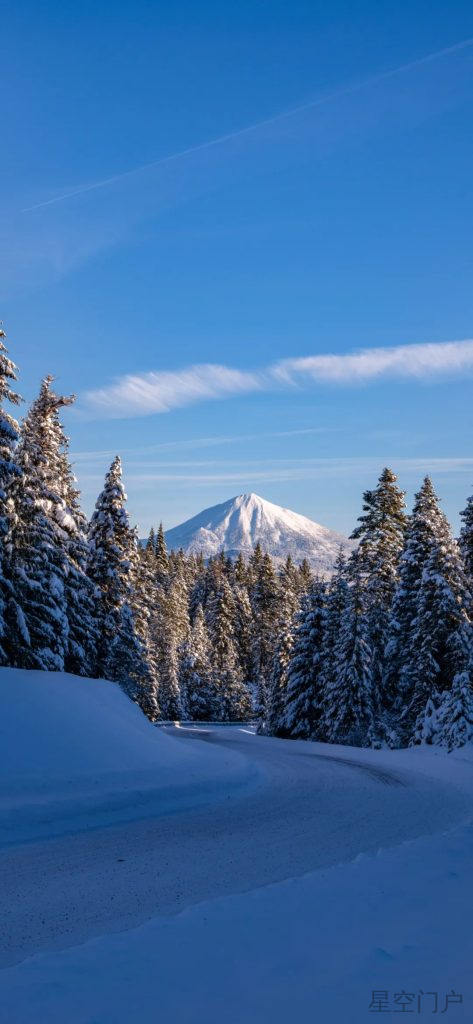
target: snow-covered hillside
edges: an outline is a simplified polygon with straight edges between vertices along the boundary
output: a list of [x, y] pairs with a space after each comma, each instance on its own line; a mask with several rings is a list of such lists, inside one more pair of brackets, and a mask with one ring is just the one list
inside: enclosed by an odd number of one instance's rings
[[181, 548], [188, 554], [202, 553], [206, 559], [223, 550], [232, 557], [240, 553], [249, 556], [257, 542], [279, 563], [289, 555], [299, 564], [305, 557], [313, 568], [323, 573], [331, 571], [341, 545], [345, 549], [352, 547], [347, 538], [299, 514], [269, 502], [254, 493], [237, 496], [221, 504], [208, 508], [186, 522], [168, 531], [166, 537], [168, 548], [176, 550]]

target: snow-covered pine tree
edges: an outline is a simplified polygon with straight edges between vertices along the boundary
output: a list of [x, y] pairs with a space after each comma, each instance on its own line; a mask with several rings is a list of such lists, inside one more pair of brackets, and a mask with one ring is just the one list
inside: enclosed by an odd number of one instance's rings
[[339, 637], [334, 650], [334, 674], [324, 693], [324, 709], [321, 735], [327, 742], [369, 747], [376, 741], [371, 656], [366, 608], [366, 591], [361, 558], [356, 551], [351, 560], [351, 585], [348, 603], [342, 615]]
[[294, 642], [294, 622], [295, 614], [290, 594], [289, 599], [282, 598], [277, 634], [272, 661], [268, 687], [267, 714], [262, 731], [274, 736], [285, 736], [285, 730], [284, 724], [286, 703], [286, 694], [289, 668]]
[[319, 687], [325, 624], [326, 583], [316, 579], [302, 600], [301, 609], [296, 618], [293, 647], [287, 671], [287, 684], [284, 695], [284, 712], [278, 731], [293, 738], [309, 739], [317, 735], [321, 713], [322, 697]]
[[12, 496], [16, 513], [11, 535], [11, 574], [14, 596], [8, 607], [9, 633], [8, 645], [9, 663], [18, 667], [37, 668], [53, 671], [64, 671], [69, 645], [66, 584], [69, 570], [69, 537], [64, 526], [70, 525], [69, 514], [62, 491], [64, 484], [59, 471], [60, 460], [57, 412], [59, 408], [69, 404], [74, 399], [55, 395], [51, 389], [52, 378], [48, 377], [42, 383], [39, 396], [32, 405], [22, 425], [18, 456], [21, 474], [12, 481]]
[[299, 568], [299, 584], [301, 593], [306, 593], [310, 588], [314, 580], [314, 576], [307, 558], [304, 558]]
[[151, 527], [148, 536], [145, 547], [149, 554], [156, 558], [156, 536], [155, 531], [153, 527]]
[[[21, 402], [20, 396], [12, 389], [12, 383], [17, 381], [17, 367], [9, 358], [4, 342], [5, 333], [0, 325], [0, 664], [7, 664], [11, 654], [11, 648], [7, 651], [7, 634], [9, 630], [7, 619], [7, 609], [9, 605], [15, 620], [23, 619], [22, 610], [14, 599], [10, 577], [11, 573], [9, 562], [10, 534], [14, 523], [15, 513], [12, 489], [12, 482], [21, 474], [17, 459], [16, 450], [19, 438], [19, 424], [4, 407], [5, 400], [16, 406]], [[13, 632], [18, 633], [18, 620]]]
[[189, 591], [189, 613], [191, 624], [194, 622], [199, 604], [205, 610], [208, 594], [208, 572], [202, 554], [196, 558], [195, 572], [193, 581]]
[[218, 586], [209, 598], [206, 615], [210, 644], [210, 656], [218, 710], [217, 717], [223, 720], [245, 720], [250, 716], [251, 705], [249, 692], [244, 683], [235, 642], [235, 605], [231, 589], [226, 577], [222, 574]]
[[364, 584], [369, 643], [371, 650], [371, 669], [374, 703], [377, 715], [381, 712], [386, 702], [384, 691], [385, 669], [385, 650], [389, 635], [391, 607], [398, 580], [399, 561], [402, 553], [407, 522], [404, 494], [397, 486], [397, 477], [388, 467], [381, 474], [376, 489], [364, 493], [363, 515], [359, 517], [359, 525], [351, 535], [360, 542], [353, 562], [360, 580]]
[[267, 714], [267, 691], [275, 645], [278, 617], [278, 609], [280, 593], [271, 558], [268, 554], [264, 554], [261, 559], [257, 568], [253, 568], [253, 585], [251, 595], [251, 604], [253, 615], [253, 631], [252, 654], [253, 660], [252, 677], [257, 686], [256, 705], [256, 716], [263, 725]]
[[233, 567], [233, 576], [235, 584], [241, 586], [248, 587], [249, 583], [249, 575], [248, 568], [245, 562], [245, 560], [241, 552], [239, 552]]
[[209, 655], [209, 639], [203, 610], [200, 604], [197, 609], [189, 638], [184, 644], [180, 668], [180, 691], [185, 694], [187, 711], [192, 720], [209, 721], [217, 718], [219, 709], [216, 700], [216, 695]]
[[[433, 548], [445, 531], [445, 521], [431, 479], [426, 476], [419, 491], [416, 495], [412, 512], [408, 519], [403, 551], [399, 562], [398, 581], [392, 604], [384, 662], [385, 666], [384, 686], [386, 709], [390, 709], [391, 719], [391, 730], [393, 734], [398, 728], [398, 722], [412, 695], [414, 670], [416, 655], [413, 626], [417, 613], [419, 594], [424, 567]], [[397, 742], [401, 742], [400, 734]]]
[[468, 614], [472, 600], [464, 567], [457, 542], [452, 538], [449, 525], [445, 516], [441, 515], [438, 531], [423, 570], [417, 601], [416, 615], [412, 625], [411, 638], [412, 647], [410, 656], [412, 660], [410, 675], [412, 689], [406, 709], [402, 716], [404, 728], [411, 744], [422, 742], [425, 738], [425, 720], [426, 706], [431, 700], [436, 708], [442, 700], [441, 693], [452, 689], [454, 680], [467, 672], [472, 650], [472, 627]]
[[473, 590], [473, 495], [468, 498], [467, 504], [464, 510], [460, 512], [463, 522], [459, 540], [462, 555], [467, 573], [469, 577], [471, 587]]
[[449, 751], [473, 742], [473, 648], [468, 663], [464, 671], [457, 673], [453, 680], [451, 689], [446, 691], [441, 695], [439, 708], [436, 715], [436, 725], [431, 741], [446, 747]]
[[55, 395], [51, 388], [52, 378], [47, 378], [48, 392], [51, 409], [51, 427], [56, 436], [55, 458], [50, 460], [51, 488], [56, 490], [56, 499], [52, 506], [52, 513], [59, 527], [63, 531], [66, 551], [66, 567], [64, 583], [68, 624], [68, 639], [65, 660], [65, 671], [84, 676], [94, 676], [96, 666], [97, 625], [95, 613], [96, 589], [87, 573], [88, 559], [87, 521], [80, 504], [80, 495], [69, 459], [69, 442], [59, 418], [59, 410], [72, 402], [72, 396], [68, 399]]
[[98, 498], [89, 526], [89, 575], [98, 589], [97, 612], [98, 629], [97, 662], [98, 674], [118, 682], [129, 696], [137, 703], [147, 708], [150, 685], [150, 672], [145, 659], [145, 651], [137, 632], [131, 607], [133, 596], [133, 567], [135, 552], [135, 535], [130, 526], [126, 506], [126, 494], [123, 486], [121, 460], [117, 455], [106, 475], [104, 487]]
[[278, 574], [279, 582], [279, 591], [281, 600], [285, 605], [285, 610], [288, 614], [290, 619], [292, 619], [299, 607], [302, 594], [306, 590], [302, 588], [300, 573], [289, 553], [284, 564], [280, 569]]
[[340, 635], [342, 620], [350, 600], [350, 593], [348, 581], [348, 570], [346, 558], [343, 549], [340, 548], [335, 565], [333, 574], [327, 586], [325, 624], [320, 679], [319, 683], [323, 705], [323, 713], [320, 728], [320, 738], [324, 739], [323, 730], [325, 717], [331, 715], [330, 696], [335, 679], [335, 653]]
[[180, 562], [173, 559], [170, 563], [174, 575], [168, 582], [167, 588], [158, 595], [158, 613], [156, 619], [156, 639], [158, 651], [159, 701], [162, 719], [177, 721], [187, 714], [185, 691], [181, 691], [180, 681], [181, 659], [184, 654], [190, 630], [188, 607], [188, 598], [186, 582], [182, 575]]
[[238, 660], [245, 684], [251, 688], [253, 675], [253, 652], [252, 648], [253, 628], [253, 617], [247, 586], [234, 582], [232, 587], [235, 609], [235, 618], [234, 622], [235, 638]]
[[169, 581], [169, 561], [162, 522], [160, 523], [156, 537], [155, 545], [156, 557], [156, 581], [161, 588], [166, 589]]
[[132, 566], [132, 588], [130, 600], [135, 629], [141, 643], [149, 675], [148, 685], [142, 687], [141, 706], [149, 719], [154, 722], [161, 716], [158, 695], [158, 646], [153, 632], [154, 618], [159, 598], [156, 580], [155, 551], [152, 534], [144, 547], [140, 545], [135, 531], [131, 548]]

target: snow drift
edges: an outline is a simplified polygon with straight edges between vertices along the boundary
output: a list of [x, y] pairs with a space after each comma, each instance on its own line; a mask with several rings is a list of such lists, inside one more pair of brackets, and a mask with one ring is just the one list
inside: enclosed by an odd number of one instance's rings
[[248, 770], [239, 756], [230, 752], [223, 764], [217, 752], [196, 742], [185, 746], [151, 725], [138, 707], [131, 702], [115, 683], [65, 674], [2, 668], [0, 672], [0, 845], [64, 833], [168, 811], [219, 797], [229, 779], [235, 784], [245, 780]]

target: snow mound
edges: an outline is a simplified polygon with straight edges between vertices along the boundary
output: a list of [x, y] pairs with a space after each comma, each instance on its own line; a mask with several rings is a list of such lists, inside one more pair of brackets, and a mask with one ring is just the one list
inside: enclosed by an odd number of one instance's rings
[[240, 553], [248, 557], [257, 543], [278, 562], [285, 560], [289, 554], [297, 564], [306, 558], [314, 569], [323, 573], [330, 572], [333, 568], [339, 549], [350, 550], [353, 546], [347, 538], [299, 514], [269, 502], [253, 493], [236, 496], [228, 501], [205, 510], [181, 525], [166, 532], [166, 541], [169, 548], [175, 550], [182, 548], [188, 554], [202, 553], [206, 559], [223, 551], [233, 558]]
[[248, 772], [241, 756], [230, 753], [223, 765], [217, 752], [196, 742], [184, 746], [171, 736], [151, 725], [143, 714], [114, 683], [100, 679], [88, 679], [60, 673], [0, 668], [0, 844], [17, 842], [169, 812], [221, 797], [228, 781], [246, 782]]

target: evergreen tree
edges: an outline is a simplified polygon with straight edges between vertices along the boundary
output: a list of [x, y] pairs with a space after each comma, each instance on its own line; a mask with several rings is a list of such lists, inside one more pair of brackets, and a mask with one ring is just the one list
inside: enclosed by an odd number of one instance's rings
[[131, 564], [131, 588], [130, 604], [136, 633], [141, 643], [143, 655], [148, 671], [147, 683], [141, 687], [140, 704], [149, 719], [154, 722], [160, 717], [160, 708], [158, 694], [158, 646], [153, 632], [156, 610], [159, 599], [155, 568], [155, 553], [152, 532], [144, 548], [140, 546], [135, 532], [130, 546]]
[[235, 643], [235, 607], [230, 585], [222, 574], [219, 587], [213, 593], [208, 604], [207, 614], [213, 679], [218, 707], [218, 718], [225, 720], [244, 720], [248, 718], [251, 710], [249, 692], [244, 684]]
[[9, 604], [8, 656], [10, 664], [19, 667], [64, 671], [69, 645], [66, 581], [70, 565], [68, 554], [68, 535], [65, 528], [70, 514], [65, 504], [59, 473], [57, 409], [70, 403], [72, 399], [54, 395], [51, 389], [52, 378], [48, 377], [42, 383], [39, 396], [32, 405], [22, 426], [18, 455], [18, 466], [22, 472], [12, 480], [12, 498], [16, 513], [11, 535], [11, 575], [13, 596]]
[[51, 508], [59, 529], [63, 531], [66, 554], [65, 577], [64, 581], [68, 626], [68, 639], [65, 660], [65, 671], [84, 676], [93, 676], [95, 671], [97, 628], [95, 613], [96, 589], [87, 574], [88, 556], [87, 521], [80, 504], [80, 495], [68, 456], [69, 442], [59, 418], [59, 409], [73, 400], [57, 396], [51, 391], [52, 378], [47, 378], [50, 407], [51, 427], [55, 435], [55, 458], [48, 463], [51, 477], [51, 490], [55, 492], [55, 500]]
[[328, 742], [360, 746], [370, 746], [375, 739], [374, 709], [371, 658], [365, 600], [366, 594], [362, 570], [363, 561], [355, 555], [352, 561], [352, 581], [349, 601], [342, 615], [340, 632], [334, 653], [335, 666], [333, 678], [324, 695], [324, 712], [321, 733]]
[[138, 635], [131, 606], [133, 598], [133, 578], [136, 538], [130, 526], [126, 509], [126, 495], [122, 480], [121, 460], [116, 456], [106, 476], [104, 488], [97, 500], [89, 528], [89, 574], [98, 589], [97, 614], [99, 633], [97, 648], [97, 667], [99, 675], [117, 681], [134, 701], [148, 709], [151, 680], [144, 647]]
[[5, 334], [0, 326], [0, 664], [6, 664], [12, 653], [11, 649], [7, 654], [7, 640], [6, 635], [9, 631], [7, 620], [7, 607], [9, 606], [16, 622], [15, 635], [19, 632], [18, 620], [23, 621], [23, 612], [14, 597], [11, 580], [11, 569], [9, 563], [11, 533], [14, 523], [15, 511], [12, 493], [12, 481], [16, 480], [20, 474], [16, 453], [19, 436], [19, 424], [4, 407], [5, 400], [16, 406], [22, 401], [10, 385], [17, 380], [17, 367], [8, 357], [7, 350], [4, 344]]
[[159, 699], [162, 717], [166, 720], [178, 720], [186, 716], [187, 712], [185, 690], [181, 691], [180, 678], [181, 659], [185, 651], [190, 629], [188, 610], [187, 588], [181, 572], [177, 569], [165, 592], [161, 591], [158, 616], [158, 653]]
[[368, 630], [368, 640], [371, 650], [371, 670], [374, 700], [378, 714], [385, 701], [384, 691], [385, 671], [385, 650], [389, 635], [391, 607], [398, 580], [399, 561], [402, 553], [407, 522], [405, 511], [404, 493], [396, 485], [397, 477], [390, 469], [384, 468], [375, 489], [364, 493], [363, 515], [359, 518], [359, 525], [352, 534], [352, 538], [359, 540], [358, 550], [353, 562], [357, 573], [366, 590], [366, 610]]
[[218, 715], [218, 708], [209, 655], [209, 639], [203, 610], [200, 604], [196, 611], [195, 618], [189, 638], [184, 645], [180, 671], [180, 685], [181, 693], [185, 693], [187, 710], [191, 719], [199, 721], [209, 721], [215, 719]]
[[243, 556], [241, 552], [239, 552], [234, 564], [233, 573], [234, 581], [237, 586], [248, 587], [249, 583], [249, 572]]
[[294, 626], [293, 622], [294, 616], [291, 610], [290, 602], [284, 602], [278, 629], [278, 635], [274, 650], [269, 681], [267, 715], [263, 730], [270, 735], [279, 736], [285, 736], [285, 723], [286, 694], [288, 679], [288, 675], [294, 640]]
[[444, 692], [441, 699], [437, 717], [437, 722], [433, 737], [434, 742], [446, 747], [450, 751], [473, 741], [473, 651], [470, 655], [469, 662], [465, 670], [456, 674], [453, 681], [451, 689]]
[[466, 570], [470, 580], [470, 585], [473, 589], [473, 495], [468, 498], [466, 507], [460, 514], [463, 520], [463, 525], [460, 534], [460, 547]]
[[327, 696], [332, 690], [335, 680], [335, 654], [340, 635], [342, 621], [350, 600], [350, 593], [347, 575], [347, 563], [343, 549], [340, 548], [335, 565], [333, 575], [327, 586], [324, 638], [323, 642], [320, 686], [324, 708], [324, 717], [331, 709], [327, 707]]
[[285, 707], [283, 719], [278, 730], [293, 738], [309, 739], [318, 733], [322, 702], [319, 684], [322, 665], [322, 653], [324, 637], [326, 586], [322, 581], [316, 580], [302, 600], [301, 612], [297, 615], [292, 652], [287, 672], [287, 685], [285, 689]]
[[235, 640], [238, 662], [246, 685], [251, 686], [253, 671], [253, 615], [247, 587], [242, 583], [234, 582], [232, 588], [233, 599], [235, 610], [234, 628]]
[[413, 677], [416, 655], [414, 633], [414, 623], [417, 613], [423, 571], [432, 550], [445, 532], [445, 523], [431, 479], [426, 476], [416, 496], [412, 512], [408, 520], [403, 551], [399, 564], [398, 581], [393, 599], [384, 661], [385, 665], [385, 678], [384, 685], [386, 706], [392, 709], [392, 727], [396, 728], [396, 722], [408, 702], [413, 686]]
[[304, 558], [299, 568], [299, 583], [300, 593], [306, 593], [310, 588], [314, 580], [314, 577], [310, 566], [308, 560]]
[[285, 611], [291, 620], [299, 607], [301, 595], [306, 590], [302, 588], [300, 572], [293, 562], [291, 555], [288, 555], [286, 560], [279, 572], [279, 590], [281, 598], [285, 605]]
[[155, 544], [156, 556], [156, 578], [158, 585], [165, 590], [169, 581], [169, 561], [162, 522], [159, 526]]
[[253, 664], [252, 676], [257, 686], [256, 713], [261, 722], [265, 722], [267, 711], [267, 690], [273, 655], [278, 613], [279, 590], [270, 555], [264, 554], [253, 571], [254, 584], [252, 591], [251, 602], [253, 614], [253, 642], [252, 646]]
[[153, 527], [151, 527], [148, 536], [145, 547], [149, 555], [156, 559], [156, 535]]
[[418, 594], [416, 615], [412, 625], [412, 641], [410, 677], [411, 689], [407, 706], [402, 716], [405, 733], [413, 744], [424, 740], [426, 704], [431, 700], [437, 708], [442, 691], [452, 689], [454, 679], [467, 671], [472, 647], [472, 629], [467, 610], [471, 607], [471, 596], [458, 546], [452, 537], [446, 518], [442, 515], [440, 519], [440, 528], [424, 567]]

